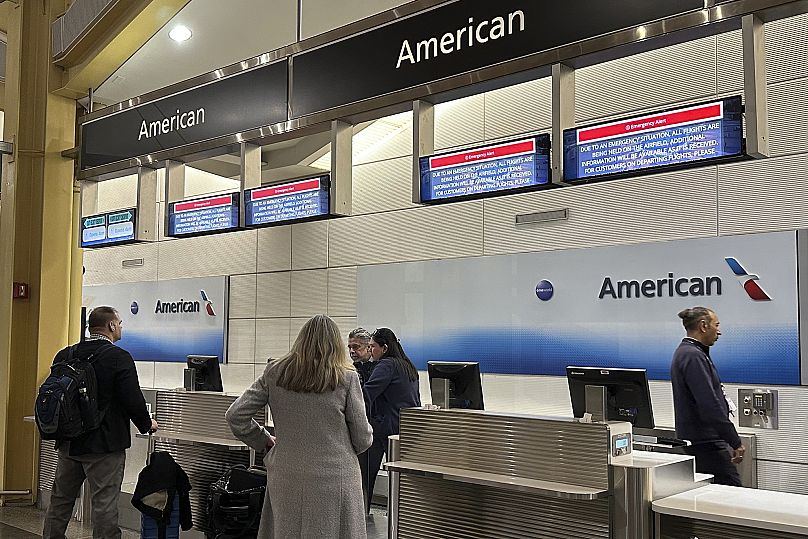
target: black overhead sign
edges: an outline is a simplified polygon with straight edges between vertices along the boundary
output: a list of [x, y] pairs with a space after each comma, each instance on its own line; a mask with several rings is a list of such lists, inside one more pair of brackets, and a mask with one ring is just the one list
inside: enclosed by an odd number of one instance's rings
[[295, 118], [482, 68], [517, 58], [608, 33], [703, 8], [704, 0], [567, 0], [555, 2], [531, 0], [499, 0], [495, 2], [475, 0], [459, 0], [452, 3], [359, 35], [295, 56], [292, 71], [292, 117]]
[[287, 120], [287, 96], [288, 78], [287, 61], [281, 61], [225, 78], [82, 124], [81, 169], [86, 169], [226, 135], [237, 133]]

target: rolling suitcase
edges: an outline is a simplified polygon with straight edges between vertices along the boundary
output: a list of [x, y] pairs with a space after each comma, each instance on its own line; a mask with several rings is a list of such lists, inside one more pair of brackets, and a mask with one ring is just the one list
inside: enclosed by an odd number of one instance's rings
[[[164, 498], [160, 498], [163, 494], [159, 493], [154, 494], [158, 499], [150, 500], [157, 505], [164, 508], [160, 519], [154, 517], [141, 511], [141, 539], [179, 539], [180, 521], [180, 515], [179, 496], [175, 493], [169, 491], [164, 494]], [[146, 465], [150, 465], [151, 457], [155, 450], [153, 434], [149, 434], [147, 450]], [[163, 519], [165, 522], [165, 527], [163, 527]], [[171, 509], [166, 511], [167, 506]]]

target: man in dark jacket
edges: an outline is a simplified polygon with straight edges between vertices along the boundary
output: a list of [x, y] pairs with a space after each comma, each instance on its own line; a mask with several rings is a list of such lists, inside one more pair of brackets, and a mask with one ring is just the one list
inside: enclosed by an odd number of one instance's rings
[[[371, 334], [365, 328], [360, 327], [351, 331], [348, 336], [348, 347], [350, 356], [358, 373], [360, 378], [360, 382], [363, 387], [370, 377], [376, 364], [373, 360], [370, 350], [370, 346]], [[360, 466], [364, 496], [366, 514], [369, 514], [370, 508], [367, 493], [369, 481], [369, 453], [366, 451], [358, 455]]]
[[[150, 418], [139, 384], [135, 363], [129, 353], [113, 344], [121, 338], [121, 320], [116, 310], [110, 307], [96, 307], [89, 315], [88, 324], [90, 336], [78, 345], [73, 357], [92, 357], [97, 382], [98, 406], [103, 416], [99, 427], [73, 440], [57, 442], [58, 460], [50, 503], [45, 519], [43, 535], [45, 539], [63, 539], [81, 485], [86, 478], [92, 501], [93, 537], [107, 539], [121, 538], [121, 531], [118, 525], [118, 503], [125, 466], [125, 450], [131, 446], [129, 423], [130, 419], [141, 433], [157, 431], [157, 422]], [[54, 362], [64, 361], [69, 350], [65, 349], [56, 354]]]
[[720, 337], [720, 323], [715, 312], [703, 306], [682, 310], [679, 315], [688, 334], [682, 341], [673, 355], [671, 373], [677, 438], [691, 440], [692, 444], [687, 451], [695, 457], [697, 472], [713, 474], [715, 483], [741, 487], [741, 482], [736, 465], [742, 461], [745, 451], [734, 425], [729, 418], [730, 410], [735, 408], [724, 392], [717, 370], [710, 357], [710, 348]]

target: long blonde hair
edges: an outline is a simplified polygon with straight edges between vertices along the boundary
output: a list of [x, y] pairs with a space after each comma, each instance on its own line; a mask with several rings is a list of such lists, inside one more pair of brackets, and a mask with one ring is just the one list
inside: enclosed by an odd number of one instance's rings
[[335, 322], [327, 315], [316, 315], [303, 325], [289, 353], [277, 360], [272, 361], [273, 367], [279, 369], [279, 374], [276, 382], [278, 386], [291, 391], [309, 393], [322, 393], [336, 389], [346, 372], [355, 368], [348, 358], [340, 332]]

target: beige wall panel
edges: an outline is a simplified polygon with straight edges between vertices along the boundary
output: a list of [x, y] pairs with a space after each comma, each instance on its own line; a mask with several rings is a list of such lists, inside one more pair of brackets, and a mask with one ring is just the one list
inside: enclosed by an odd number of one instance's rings
[[[144, 243], [98, 249], [84, 249], [83, 261], [85, 271], [83, 285], [109, 284], [128, 282], [153, 281], [158, 279], [158, 247], [156, 243]], [[140, 259], [143, 258], [143, 266], [128, 268], [122, 268], [123, 260]]]
[[160, 262], [158, 274], [161, 280], [194, 277], [254, 273], [256, 269], [256, 230], [245, 231], [165, 241], [159, 243]]
[[552, 111], [551, 78], [546, 77], [540, 79], [485, 93], [485, 139], [489, 140], [513, 136], [525, 133], [548, 130], [552, 123]]
[[738, 30], [717, 35], [717, 92], [720, 94], [730, 92], [742, 92], [744, 84], [743, 77], [743, 53], [741, 31]]
[[143, 361], [136, 361], [135, 363], [137, 371], [139, 384], [141, 388], [150, 388], [154, 387], [155, 375], [155, 362]]
[[257, 275], [257, 301], [256, 312], [258, 318], [265, 318], [288, 317], [291, 315], [291, 272], [279, 272], [277, 273], [266, 273]]
[[[342, 338], [345, 342], [347, 347], [348, 334], [357, 327], [357, 321], [356, 317], [343, 317], [333, 316], [332, 318], [335, 322], [339, 328]], [[372, 328], [368, 330], [371, 331], [376, 328]]]
[[808, 63], [805, 59], [808, 55], [808, 13], [772, 22], [765, 24], [766, 35], [767, 77], [770, 83], [797, 78], [808, 77]]
[[186, 364], [181, 362], [155, 362], [154, 388], [162, 389], [174, 389], [183, 387], [183, 371], [186, 367]]
[[319, 314], [325, 313], [327, 309], [327, 279], [328, 274], [327, 270], [292, 271], [291, 278], [291, 317], [309, 317]]
[[808, 107], [808, 78], [772, 85], [768, 87], [770, 142], [770, 155], [775, 156], [808, 151]]
[[282, 271], [291, 270], [292, 248], [292, 226], [288, 225], [259, 229], [257, 230], [258, 256], [257, 267], [259, 272]]
[[[485, 201], [485, 255], [634, 243], [716, 235], [716, 166], [704, 168], [658, 174], [651, 176], [490, 199]], [[515, 215], [563, 208], [570, 208], [569, 220], [531, 225], [515, 226]], [[687, 200], [687, 212], [680, 211], [682, 202]]]
[[768, 490], [774, 490], [794, 493], [808, 495], [808, 465], [802, 464], [795, 464], [782, 462], [757, 461], [758, 481], [758, 488]]
[[571, 417], [571, 406], [566, 378], [545, 376], [526, 376], [484, 373], [482, 378], [485, 408], [489, 410], [566, 417]]
[[444, 149], [475, 144], [483, 140], [484, 136], [485, 104], [485, 94], [479, 94], [435, 105], [435, 146], [436, 150]]
[[[346, 353], [347, 351], [347, 345], [348, 333], [356, 327], [356, 317], [342, 317], [332, 316], [332, 318], [339, 328], [340, 334], [346, 346]], [[290, 347], [295, 341], [299, 332], [303, 326], [311, 317], [290, 318]]]
[[258, 319], [256, 322], [256, 345], [255, 364], [265, 364], [269, 358], [278, 358], [286, 354], [289, 350], [289, 332], [290, 324], [289, 319]]
[[808, 154], [766, 159], [759, 161], [750, 161], [719, 166], [718, 181], [718, 201], [719, 231], [720, 235], [793, 229], [808, 227], [808, 214], [805, 210], [805, 202], [808, 196], [808, 185], [805, 180], [808, 176]]
[[353, 171], [353, 215], [357, 215], [417, 207], [412, 201], [412, 160], [410, 156], [354, 166]]
[[[808, 436], [808, 407], [804, 406], [808, 398], [808, 387], [793, 387], [782, 386], [770, 388], [778, 390], [779, 422], [779, 430], [770, 430], [748, 429], [756, 434], [757, 440], [757, 456], [761, 459], [780, 461], [786, 461], [808, 465], [808, 455], [804, 450], [805, 441]], [[738, 395], [738, 389], [759, 386], [742, 386], [726, 384], [725, 388], [729, 396], [740, 406]]]
[[412, 154], [412, 111], [402, 113], [382, 118], [374, 121], [354, 136], [353, 143], [353, 164], [355, 165], [395, 158]]
[[247, 319], [256, 317], [256, 274], [249, 274], [247, 275], [234, 275], [230, 277], [229, 286], [229, 304], [228, 315], [230, 319]]
[[328, 221], [316, 221], [292, 225], [292, 269], [306, 269], [323, 268], [328, 266]]
[[245, 319], [243, 320], [232, 320], [229, 322], [228, 337], [228, 354], [227, 359], [228, 363], [254, 363], [255, 352], [256, 320]]
[[256, 365], [251, 364], [227, 364], [221, 366], [221, 372], [223, 391], [227, 393], [241, 394], [252, 385], [256, 378]]
[[699, 39], [583, 68], [576, 71], [576, 122], [587, 122], [597, 119], [674, 104], [683, 101], [705, 98], [714, 95], [716, 91], [716, 65], [715, 36]]
[[98, 213], [102, 213], [119, 209], [136, 207], [137, 201], [137, 175], [135, 174], [100, 182], [98, 186]]
[[331, 316], [342, 316], [355, 317], [357, 313], [357, 271], [356, 267], [345, 267], [343, 268], [333, 268], [328, 270], [328, 296], [327, 313]]
[[341, 0], [337, 2], [330, 0], [301, 0], [300, 5], [300, 18], [301, 40], [362, 19], [407, 3], [407, 1], [397, 0], [375, 0], [371, 2], [364, 0]]
[[[361, 216], [331, 221], [329, 246], [331, 267], [335, 267], [361, 264], [380, 263], [475, 256], [482, 254], [482, 204], [479, 200], [432, 207], [424, 207], [387, 213]], [[374, 238], [384, 238], [384, 248], [371, 250], [372, 255], [358, 261], [355, 255], [355, 242], [357, 237]]]

